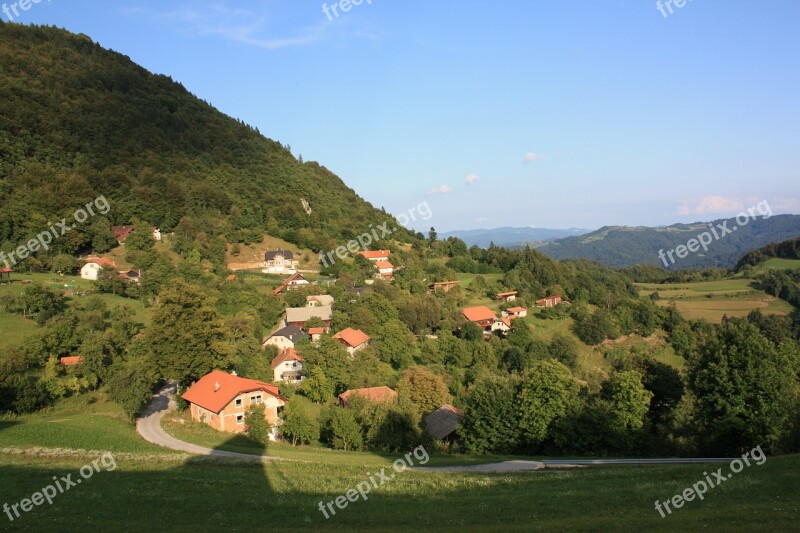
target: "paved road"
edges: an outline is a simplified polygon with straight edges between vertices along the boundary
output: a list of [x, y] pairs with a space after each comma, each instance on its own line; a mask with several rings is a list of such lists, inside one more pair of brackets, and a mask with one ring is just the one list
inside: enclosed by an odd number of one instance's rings
[[211, 449], [179, 440], [166, 433], [161, 426], [161, 421], [164, 415], [176, 408], [175, 402], [171, 399], [176, 390], [175, 382], [170, 382], [156, 393], [151, 403], [137, 421], [137, 432], [146, 440], [154, 444], [174, 450], [195, 454], [255, 460], [277, 460], [278, 458]]
[[[171, 449], [194, 454], [257, 460], [280, 460], [280, 458], [247, 454], [207, 448], [182, 441], [166, 433], [161, 426], [163, 416], [177, 407], [171, 397], [176, 392], [176, 383], [170, 382], [155, 394], [152, 402], [137, 421], [137, 431], [146, 441]], [[728, 463], [732, 458], [668, 458], [664, 459], [631, 459], [551, 460], [536, 461], [518, 460], [487, 464], [463, 466], [429, 467], [413, 467], [418, 471], [498, 473], [532, 471], [548, 468], [566, 468], [596, 465], [607, 465], [624, 464], [628, 465], [661, 464]]]
[[632, 465], [655, 464], [686, 464], [709, 463], [729, 463], [732, 458], [666, 458], [664, 459], [604, 459], [582, 460], [549, 460], [537, 461], [515, 460], [489, 464], [462, 466], [432, 467], [415, 467], [413, 470], [439, 472], [464, 472], [497, 473], [531, 471], [549, 468], [579, 468], [594, 465], [612, 465], [619, 464]]

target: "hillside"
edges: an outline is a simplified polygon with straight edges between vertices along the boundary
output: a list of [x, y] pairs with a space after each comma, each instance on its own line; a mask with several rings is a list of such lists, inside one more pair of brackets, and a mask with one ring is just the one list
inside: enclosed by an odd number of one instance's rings
[[[9, 250], [45, 229], [55, 213], [70, 217], [76, 208], [103, 194], [112, 205], [107, 217], [97, 217], [54, 245], [51, 252], [81, 253], [109, 247], [108, 224], [126, 224], [136, 220], [170, 231], [179, 226], [198, 243], [205, 257], [222, 249], [215, 235], [227, 242], [259, 242], [266, 233], [314, 250], [327, 250], [390, 218], [356, 195], [341, 179], [317, 163], [299, 161], [287, 149], [243, 123], [221, 113], [168, 77], [148, 72], [123, 55], [102, 48], [88, 37], [49, 27], [32, 27], [0, 23], [0, 200], [0, 248]], [[413, 238], [402, 229], [395, 237], [405, 241]]]
[[797, 261], [800, 260], [800, 238], [780, 242], [772, 243], [756, 250], [751, 251], [741, 258], [736, 267], [737, 271], [748, 266], [755, 266], [769, 260], [784, 260], [782, 264], [787, 268], [793, 267], [797, 268]]
[[469, 246], [476, 245], [485, 248], [493, 243], [497, 246], [509, 246], [522, 245], [529, 243], [543, 242], [575, 236], [583, 235], [593, 230], [576, 228], [558, 229], [523, 227], [501, 227], [489, 229], [458, 230], [440, 233], [440, 238], [456, 237], [462, 240]]
[[676, 261], [674, 265], [669, 264], [669, 269], [723, 267], [732, 269], [743, 254], [770, 243], [800, 236], [800, 215], [777, 215], [764, 219], [759, 217], [744, 225], [738, 226], [735, 218], [685, 224], [676, 224], [665, 227], [642, 227], [608, 226], [582, 236], [565, 238], [544, 244], [536, 249], [553, 259], [592, 259], [614, 267], [623, 267], [639, 264], [665, 267], [659, 256], [659, 250], [670, 251], [709, 230], [709, 224], [718, 225], [726, 224], [728, 229], [739, 229], [711, 241], [707, 251], [700, 250]]

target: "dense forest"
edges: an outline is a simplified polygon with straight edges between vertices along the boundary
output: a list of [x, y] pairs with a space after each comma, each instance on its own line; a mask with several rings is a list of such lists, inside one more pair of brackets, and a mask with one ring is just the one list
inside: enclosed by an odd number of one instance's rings
[[[370, 224], [379, 225], [391, 217], [367, 203], [323, 166], [297, 158], [287, 148], [261, 135], [257, 130], [214, 109], [167, 76], [151, 74], [120, 54], [103, 49], [86, 37], [50, 27], [27, 27], [0, 22], [0, 208], [0, 246], [7, 250], [31, 238], [49, 223], [71, 215], [75, 209], [103, 194], [112, 206], [105, 217], [95, 217], [52, 246], [55, 252], [81, 253], [106, 251], [113, 242], [107, 227], [137, 221], [170, 231], [179, 229], [190, 234], [203, 257], [218, 263], [221, 242], [260, 242], [265, 232], [315, 250], [328, 250], [358, 235]], [[402, 229], [393, 236], [401, 240], [414, 238]]]

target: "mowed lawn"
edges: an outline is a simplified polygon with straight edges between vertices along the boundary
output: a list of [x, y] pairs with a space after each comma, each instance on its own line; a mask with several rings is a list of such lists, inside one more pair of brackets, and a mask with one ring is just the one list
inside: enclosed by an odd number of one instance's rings
[[[800, 512], [800, 456], [769, 458], [763, 465], [746, 468], [717, 488], [710, 489], [703, 500], [693, 500], [663, 519], [653, 506], [656, 500], [665, 501], [703, 479], [712, 465], [672, 465], [596, 467], [507, 474], [439, 473], [419, 471], [385, 472], [392, 477], [366, 495], [368, 500], [356, 499], [327, 519], [319, 510], [319, 502], [330, 502], [366, 480], [380, 470], [371, 466], [283, 461], [255, 464], [197, 457], [178, 462], [153, 456], [118, 456], [114, 471], [102, 470], [54, 499], [54, 504], [37, 507], [11, 522], [3, 515], [4, 530], [57, 531], [328, 531], [709, 531], [796, 531]], [[0, 501], [14, 504], [52, 482], [53, 476], [78, 478], [78, 469], [92, 458], [69, 459], [25, 457], [0, 454]]]
[[705, 319], [713, 323], [719, 323], [725, 315], [732, 317], [742, 317], [759, 308], [763, 313], [784, 315], [790, 313], [793, 309], [791, 305], [783, 301], [754, 288], [752, 279], [727, 279], [717, 281], [689, 283], [661, 284], [636, 284], [642, 296], [647, 296], [657, 291], [661, 299], [656, 302], [662, 306], [669, 306], [671, 301], [675, 301], [676, 306], [687, 319]]

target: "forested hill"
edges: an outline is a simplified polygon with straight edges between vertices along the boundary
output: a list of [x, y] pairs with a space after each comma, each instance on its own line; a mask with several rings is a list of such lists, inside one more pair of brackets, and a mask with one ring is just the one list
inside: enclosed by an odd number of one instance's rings
[[[258, 131], [214, 109], [167, 76], [151, 74], [123, 55], [104, 49], [88, 37], [53, 28], [0, 23], [0, 246], [3, 250], [30, 238], [58, 216], [69, 216], [76, 208], [103, 194], [113, 206], [106, 220], [94, 220], [92, 227], [80, 228], [56, 245], [69, 254], [90, 249], [96, 240], [107, 238], [107, 224], [125, 224], [135, 220], [170, 230], [180, 225], [200, 243], [218, 249], [221, 241], [260, 241], [265, 232], [312, 249], [329, 249], [389, 217], [356, 195], [342, 180], [321, 165], [301, 162], [279, 143], [262, 136]], [[404, 230], [395, 235], [402, 240], [411, 238]]]
[[769, 259], [775, 258], [786, 259], [800, 259], [800, 237], [786, 241], [773, 243], [748, 253], [742, 258], [737, 265], [736, 269], [739, 270], [747, 266], [755, 266]]
[[735, 218], [690, 224], [676, 224], [665, 227], [633, 227], [619, 226], [605, 227], [586, 235], [556, 240], [537, 248], [541, 252], [554, 259], [592, 259], [614, 267], [624, 267], [638, 264], [665, 267], [658, 255], [660, 250], [672, 250], [710, 229], [708, 224], [720, 225], [726, 222], [728, 230], [737, 225], [737, 230], [712, 241], [706, 252], [702, 249], [676, 261], [674, 265], [669, 265], [669, 269], [718, 267], [733, 268], [745, 253], [771, 243], [800, 236], [800, 215], [776, 215], [765, 219], [758, 217], [750, 220], [746, 225], [738, 225]]

